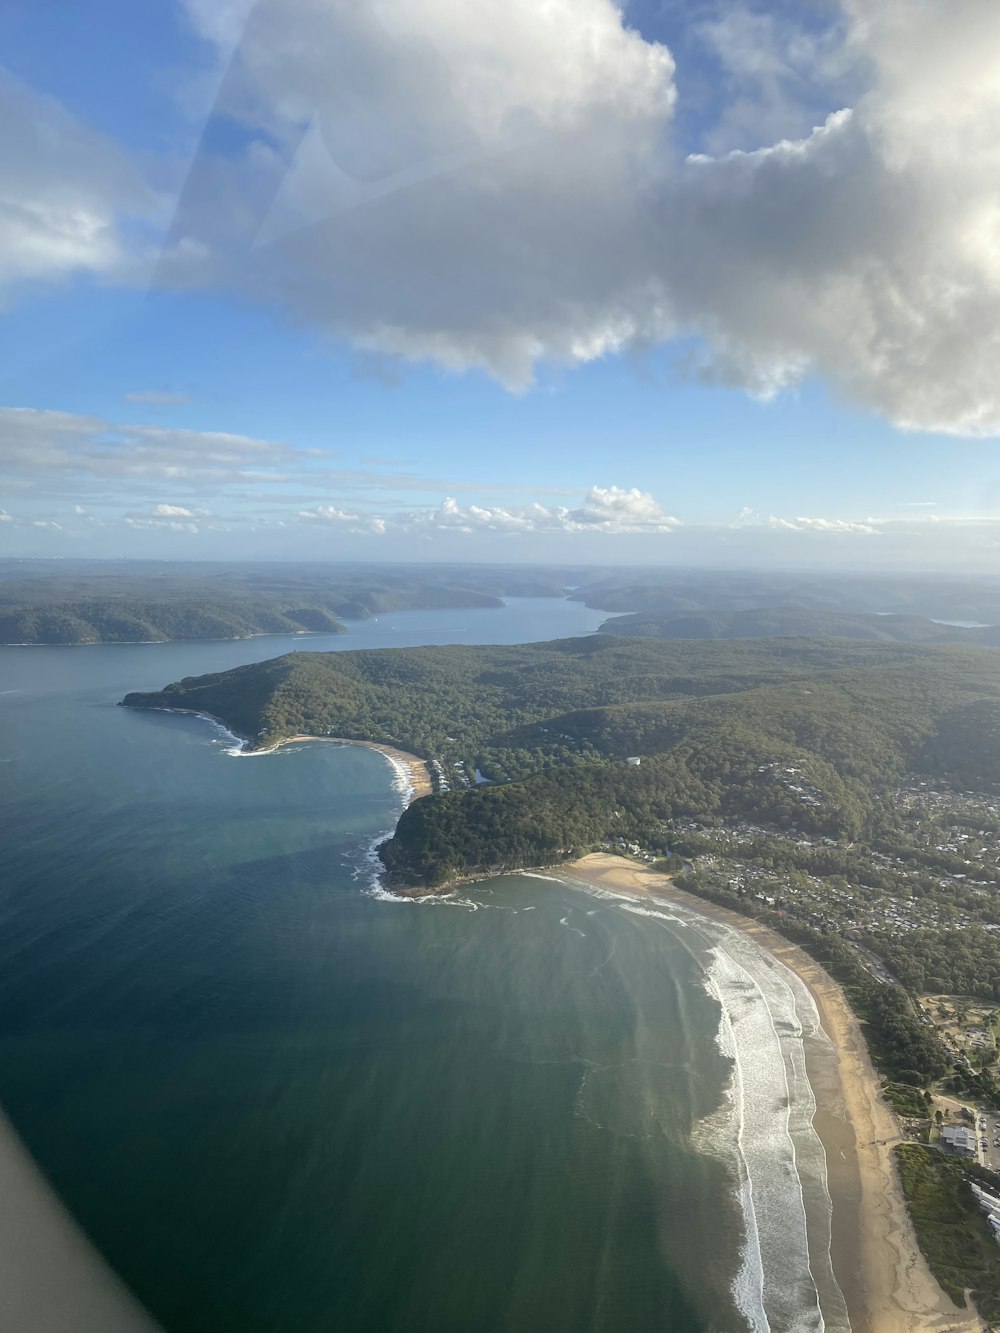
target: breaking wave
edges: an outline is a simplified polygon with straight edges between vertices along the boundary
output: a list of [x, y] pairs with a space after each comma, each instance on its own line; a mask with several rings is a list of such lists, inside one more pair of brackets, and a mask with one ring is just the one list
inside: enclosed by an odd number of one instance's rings
[[649, 919], [682, 940], [704, 969], [702, 982], [721, 1010], [715, 1042], [732, 1067], [724, 1104], [694, 1128], [693, 1141], [698, 1151], [724, 1159], [734, 1174], [744, 1236], [733, 1292], [734, 1302], [754, 1333], [850, 1333], [850, 1324], [844, 1298], [834, 1274], [831, 1259], [832, 1203], [828, 1187], [825, 1149], [813, 1125], [817, 1104], [806, 1066], [807, 1050], [831, 1059], [833, 1049], [821, 1026], [813, 997], [798, 976], [741, 932], [673, 903], [638, 903], [633, 896], [570, 881], [590, 895], [615, 902], [620, 909]]

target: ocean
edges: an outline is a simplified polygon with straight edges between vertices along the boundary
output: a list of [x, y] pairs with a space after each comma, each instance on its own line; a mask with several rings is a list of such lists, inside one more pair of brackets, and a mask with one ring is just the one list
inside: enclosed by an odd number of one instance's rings
[[351, 626], [347, 636], [192, 644], [0, 649], [0, 809], [6, 834], [0, 854], [0, 1102], [30, 1151], [94, 1243], [167, 1333], [725, 1333], [848, 1328], [830, 1261], [825, 1159], [811, 1122], [815, 1101], [804, 1063], [830, 1059], [808, 991], [743, 936], [683, 910], [614, 896], [558, 876], [511, 875], [420, 905], [380, 892], [370, 854], [401, 809], [400, 779], [383, 757], [364, 748], [302, 743], [247, 762], [219, 729], [199, 718], [116, 708], [124, 693], [286, 652], [447, 642], [521, 642], [590, 632], [605, 617], [571, 602], [514, 599], [501, 611], [409, 612]]

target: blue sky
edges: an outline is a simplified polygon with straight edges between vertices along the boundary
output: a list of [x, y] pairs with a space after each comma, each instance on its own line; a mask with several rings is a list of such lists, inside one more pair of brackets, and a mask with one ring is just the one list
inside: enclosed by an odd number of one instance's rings
[[[963, 1], [975, 54], [946, 47], [927, 5], [900, 22], [897, 5], [654, 4], [619, 13], [607, 0], [565, 0], [544, 23], [529, 0], [482, 0], [475, 26], [451, 0], [401, 0], [344, 10], [297, 0], [10, 5], [4, 44], [6, 132], [0, 131], [0, 337], [0, 555], [530, 560], [993, 569], [1000, 530], [1000, 395], [994, 378], [1000, 290], [994, 135], [981, 134], [1000, 102], [988, 55], [1000, 29], [987, 4]], [[953, 74], [966, 98], [959, 127], [941, 110]], [[935, 94], [907, 83], [934, 69]]]

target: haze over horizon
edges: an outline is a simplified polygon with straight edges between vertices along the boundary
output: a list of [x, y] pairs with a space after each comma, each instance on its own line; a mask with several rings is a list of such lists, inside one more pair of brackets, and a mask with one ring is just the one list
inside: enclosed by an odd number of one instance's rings
[[365, 0], [349, 7], [326, 0], [170, 0], [153, 7], [103, 0], [85, 12], [15, 2], [8, 8], [0, 86], [0, 316], [7, 334], [0, 391], [0, 557], [415, 561], [794, 568], [995, 571], [1000, 530], [1000, 382], [1000, 215], [995, 184], [1000, 163], [1000, 9], [987, 1], [699, 0], [558, 0], [542, 8], [531, 0]]

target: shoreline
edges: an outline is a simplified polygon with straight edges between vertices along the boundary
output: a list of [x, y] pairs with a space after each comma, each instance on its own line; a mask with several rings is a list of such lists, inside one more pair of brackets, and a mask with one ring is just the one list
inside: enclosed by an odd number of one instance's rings
[[252, 757], [270, 754], [287, 745], [306, 742], [330, 742], [343, 746], [356, 746], [373, 750], [383, 755], [406, 781], [405, 808], [415, 800], [433, 793], [433, 787], [428, 764], [418, 756], [392, 745], [354, 738], [298, 734], [280, 739], [265, 747], [249, 749], [250, 739], [235, 732], [221, 719], [202, 710], [181, 708], [159, 707], [139, 711], [157, 711], [197, 717], [210, 723], [238, 743], [241, 748], [230, 752], [236, 757]]
[[168, 644], [229, 643], [243, 642], [265, 637], [336, 637], [349, 632], [346, 627], [342, 630], [329, 630], [311, 631], [307, 630], [263, 631], [219, 638], [175, 639], [169, 638], [149, 640], [91, 640], [74, 643], [44, 642], [21, 642], [0, 644], [0, 647], [64, 648], [168, 645]]
[[[833, 1062], [806, 1053], [807, 1075], [818, 1105], [812, 1122], [825, 1154], [832, 1213], [830, 1255], [834, 1275], [846, 1302], [852, 1333], [984, 1333], [986, 1326], [971, 1304], [964, 1310], [955, 1306], [936, 1282], [919, 1247], [898, 1177], [893, 1148], [904, 1141], [897, 1119], [883, 1097], [860, 1023], [840, 985], [807, 953], [771, 927], [686, 891], [665, 874], [616, 854], [592, 853], [573, 862], [464, 876], [437, 889], [387, 885], [394, 896], [420, 900], [493, 878], [495, 874], [542, 872], [563, 876], [627, 897], [660, 899], [741, 933], [796, 976], [810, 994], [834, 1055]], [[369, 748], [383, 755], [405, 782], [404, 805], [433, 792], [428, 762], [395, 746], [356, 738], [296, 734], [257, 749], [213, 715], [197, 709], [160, 708], [202, 718], [223, 730], [240, 748], [229, 752], [242, 757], [269, 754], [287, 745], [318, 741]], [[834, 1102], [841, 1114], [826, 1108]]]
[[407, 779], [408, 789], [406, 804], [432, 793], [433, 787], [427, 762], [418, 756], [391, 745], [371, 741], [340, 737], [301, 734], [285, 738], [266, 748], [241, 751], [241, 757], [251, 757], [273, 753], [287, 745], [306, 742], [328, 742], [343, 746], [355, 746], [374, 750], [388, 759], [393, 766], [404, 771]]
[[[662, 873], [610, 853], [595, 853], [550, 869], [594, 886], [620, 893], [656, 897], [742, 932], [797, 976], [810, 993], [835, 1053], [838, 1100], [846, 1113], [842, 1117], [824, 1109], [818, 1094], [814, 1126], [826, 1153], [829, 1191], [833, 1207], [831, 1255], [834, 1272], [847, 1304], [853, 1333], [981, 1333], [986, 1327], [972, 1307], [957, 1309], [937, 1284], [919, 1248], [896, 1171], [893, 1148], [904, 1140], [893, 1112], [882, 1097], [879, 1079], [870, 1059], [861, 1026], [842, 989], [815, 960], [772, 928], [687, 892]], [[831, 1074], [808, 1067], [809, 1078], [817, 1095]]]

